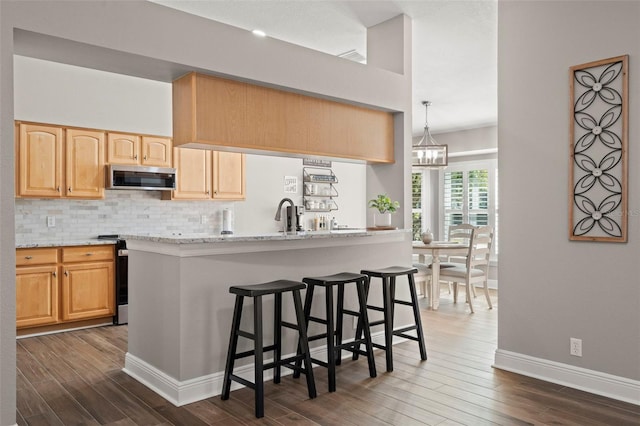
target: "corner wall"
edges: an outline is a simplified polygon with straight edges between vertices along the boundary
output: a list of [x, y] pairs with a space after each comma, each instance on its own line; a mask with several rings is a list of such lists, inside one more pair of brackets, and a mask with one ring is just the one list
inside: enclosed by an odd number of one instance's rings
[[[640, 197], [637, 184], [640, 178], [640, 152], [638, 148], [640, 115], [640, 3], [621, 1], [500, 1], [499, 6], [498, 56], [499, 66], [499, 144], [501, 249], [499, 270], [500, 300], [498, 342], [495, 366], [640, 404], [640, 276], [638, 265], [640, 246]], [[628, 243], [573, 242], [568, 240], [569, 88], [569, 67], [575, 65], [629, 53], [629, 210]], [[583, 357], [569, 355], [569, 337], [583, 339]]]

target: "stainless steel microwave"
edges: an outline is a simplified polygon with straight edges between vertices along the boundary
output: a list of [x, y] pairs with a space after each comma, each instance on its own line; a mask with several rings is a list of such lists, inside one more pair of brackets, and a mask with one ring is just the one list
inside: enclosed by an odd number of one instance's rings
[[176, 190], [176, 168], [170, 168], [152, 167], [142, 166], [120, 165], [110, 164], [107, 169], [107, 189], [124, 189], [147, 190]]

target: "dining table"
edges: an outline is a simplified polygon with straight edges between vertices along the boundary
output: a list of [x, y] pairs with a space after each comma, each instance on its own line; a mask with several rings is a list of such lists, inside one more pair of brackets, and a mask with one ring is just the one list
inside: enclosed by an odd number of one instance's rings
[[431, 269], [431, 290], [429, 300], [429, 305], [433, 310], [437, 310], [439, 306], [440, 288], [439, 282], [440, 270], [440, 255], [466, 255], [468, 251], [468, 246], [460, 242], [450, 241], [433, 241], [427, 244], [421, 241], [414, 241], [412, 247], [413, 253], [419, 255], [419, 263], [425, 263], [425, 255], [429, 254], [432, 256]]

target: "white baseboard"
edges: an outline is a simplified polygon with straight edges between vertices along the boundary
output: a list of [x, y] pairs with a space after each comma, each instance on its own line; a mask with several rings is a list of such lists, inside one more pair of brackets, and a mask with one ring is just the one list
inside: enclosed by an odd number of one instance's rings
[[[224, 377], [224, 371], [218, 372], [184, 381], [179, 381], [137, 357], [127, 352], [125, 356], [125, 366], [122, 371], [146, 386], [176, 406], [180, 406], [215, 396], [221, 395]], [[248, 364], [234, 368], [234, 374], [251, 381], [255, 380], [253, 364]], [[326, 361], [326, 346], [311, 348], [311, 357]], [[373, 342], [384, 345], [384, 332], [379, 332], [371, 335]], [[273, 378], [273, 370], [266, 370], [263, 379], [267, 381]], [[231, 390], [241, 389], [243, 385], [232, 381]], [[291, 375], [293, 370], [283, 367], [282, 376]], [[394, 336], [394, 344], [407, 340]], [[343, 359], [350, 358], [352, 353], [344, 351]], [[282, 355], [284, 359], [295, 354]], [[265, 359], [265, 363], [273, 361]]]
[[495, 353], [495, 357], [493, 367], [573, 388], [633, 404], [640, 405], [640, 381], [634, 380], [556, 362], [499, 349]]

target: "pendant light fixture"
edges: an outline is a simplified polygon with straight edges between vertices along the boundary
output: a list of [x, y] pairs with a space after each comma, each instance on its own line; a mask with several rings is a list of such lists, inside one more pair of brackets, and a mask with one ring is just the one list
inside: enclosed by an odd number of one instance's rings
[[446, 167], [448, 163], [448, 147], [445, 143], [444, 145], [437, 144], [431, 135], [428, 124], [427, 116], [428, 108], [432, 103], [429, 101], [422, 101], [422, 103], [425, 107], [425, 121], [424, 134], [420, 141], [412, 146], [412, 166], [435, 167]]

